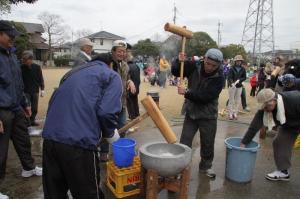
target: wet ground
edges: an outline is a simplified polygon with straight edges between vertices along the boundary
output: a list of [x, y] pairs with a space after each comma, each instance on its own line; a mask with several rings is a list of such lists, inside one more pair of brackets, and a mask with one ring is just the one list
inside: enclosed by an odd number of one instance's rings
[[[266, 173], [275, 170], [273, 159], [272, 146], [272, 138], [268, 137], [264, 140], [260, 140], [261, 147], [258, 152], [256, 164], [252, 182], [245, 184], [234, 183], [225, 179], [225, 167], [226, 151], [224, 143], [224, 139], [228, 137], [238, 136], [242, 136], [247, 127], [248, 118], [244, 118], [242, 122], [219, 121], [215, 147], [215, 155], [214, 166], [217, 176], [215, 180], [211, 180], [204, 175], [198, 172], [198, 165], [200, 160], [199, 153], [199, 134], [196, 135], [193, 145], [193, 153], [192, 170], [189, 188], [189, 198], [206, 199], [217, 199], [221, 198], [232, 199], [250, 199], [254, 198], [258, 199], [262, 198], [283, 199], [293, 199], [300, 198], [300, 149], [294, 149], [292, 161], [291, 178], [291, 182], [272, 182], [268, 181], [263, 177]], [[39, 199], [43, 198], [42, 191], [42, 183], [40, 177], [34, 177], [27, 179], [20, 178], [21, 169], [19, 161], [11, 144], [9, 154], [7, 169], [7, 175], [5, 180], [0, 187], [1, 192], [6, 193], [12, 199]], [[150, 128], [142, 132], [136, 132], [128, 136], [137, 140], [138, 145], [137, 148], [144, 143], [155, 141], [162, 141], [163, 139], [157, 128]], [[33, 154], [39, 166], [41, 163], [41, 144], [40, 137], [32, 137], [33, 149]], [[102, 170], [101, 175], [103, 183], [103, 189], [107, 198], [114, 198], [113, 194], [108, 190], [104, 184], [105, 174], [105, 169], [106, 165], [101, 165]], [[163, 189], [158, 196], [159, 199], [170, 198], [179, 198], [176, 194], [169, 193]], [[182, 127], [180, 126], [172, 126], [179, 138]], [[176, 123], [180, 125], [180, 119], [175, 119]], [[130, 198], [141, 198], [140, 196]], [[257, 135], [255, 139], [257, 140]]]

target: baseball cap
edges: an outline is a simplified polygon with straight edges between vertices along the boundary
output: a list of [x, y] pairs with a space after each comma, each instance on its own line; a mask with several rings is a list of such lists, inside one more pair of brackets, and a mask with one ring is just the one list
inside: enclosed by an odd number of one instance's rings
[[295, 84], [296, 80], [296, 77], [292, 74], [286, 74], [284, 75], [279, 77], [278, 80], [281, 81], [283, 86], [285, 87], [289, 87], [290, 84]]
[[113, 47], [123, 47], [127, 48], [127, 43], [125, 41], [121, 40], [116, 40], [114, 41], [113, 42], [112, 48]]
[[206, 52], [205, 57], [206, 57], [213, 60], [218, 62], [222, 62], [223, 60], [223, 54], [220, 50], [215, 48], [212, 48], [210, 49]]
[[0, 30], [1, 32], [5, 32], [9, 37], [16, 37], [20, 35], [21, 35], [21, 33], [17, 31], [13, 24], [11, 22], [3, 20], [0, 20]]
[[81, 38], [79, 41], [79, 45], [80, 47], [87, 46], [92, 46], [93, 48], [93, 44], [89, 38]]

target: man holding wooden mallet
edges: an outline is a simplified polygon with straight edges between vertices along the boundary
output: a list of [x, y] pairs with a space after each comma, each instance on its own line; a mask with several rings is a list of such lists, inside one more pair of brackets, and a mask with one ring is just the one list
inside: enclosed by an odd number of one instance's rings
[[192, 148], [192, 142], [195, 135], [198, 130], [200, 131], [201, 150], [200, 152], [201, 160], [199, 166], [199, 171], [204, 172], [209, 178], [214, 178], [216, 175], [212, 168], [212, 163], [214, 156], [214, 145], [217, 125], [218, 107], [218, 99], [223, 87], [224, 78], [221, 66], [223, 59], [223, 55], [221, 51], [217, 49], [209, 49], [206, 53], [203, 62], [199, 65], [192, 61], [187, 61], [184, 53], [180, 53], [178, 59], [172, 64], [172, 75], [179, 77], [180, 75], [180, 63], [184, 61], [184, 70], [183, 77], [187, 77], [188, 81], [188, 88], [183, 87], [182, 84], [178, 87], [178, 94], [183, 95], [186, 101], [186, 113], [181, 136], [180, 143], [184, 144]]

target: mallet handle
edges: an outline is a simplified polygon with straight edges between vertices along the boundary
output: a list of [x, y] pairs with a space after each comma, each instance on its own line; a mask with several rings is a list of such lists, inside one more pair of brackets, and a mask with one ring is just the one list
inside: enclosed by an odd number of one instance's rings
[[[184, 68], [184, 62], [183, 60], [180, 64], [180, 85], [182, 86], [184, 82], [183, 80]], [[183, 37], [182, 40], [182, 51], [181, 51], [184, 55], [185, 51], [186, 37]]]
[[130, 122], [120, 129], [117, 131], [120, 133], [126, 132], [128, 129], [134, 126], [139, 123], [145, 119], [149, 116], [147, 112], [145, 112], [145, 113], [136, 118]]

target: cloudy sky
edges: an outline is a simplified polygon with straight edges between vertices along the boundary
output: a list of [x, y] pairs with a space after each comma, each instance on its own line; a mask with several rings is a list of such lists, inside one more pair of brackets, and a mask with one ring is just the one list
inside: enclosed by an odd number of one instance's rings
[[[241, 42], [244, 23], [248, 9], [249, 0], [146, 0], [48, 0], [39, 0], [34, 4], [21, 4], [13, 7], [11, 14], [1, 17], [7, 19], [25, 22], [41, 22], [36, 18], [40, 13], [46, 11], [52, 14], [57, 14], [61, 16], [69, 27], [70, 32], [82, 29], [88, 29], [94, 32], [100, 31], [102, 29], [109, 32], [125, 37], [128, 41], [133, 43], [140, 39], [151, 38], [155, 40], [163, 40], [167, 35], [163, 30], [163, 25], [167, 22], [171, 22], [173, 15], [173, 7], [175, 2], [178, 9], [177, 24], [186, 26], [193, 31], [203, 31], [207, 32], [212, 36], [214, 40], [217, 40], [218, 21], [220, 20], [222, 24], [222, 44], [237, 43]], [[290, 49], [297, 41], [300, 46], [300, 17], [299, 12], [300, 4], [300, 0], [274, 0], [274, 15], [275, 45], [276, 49]]]

